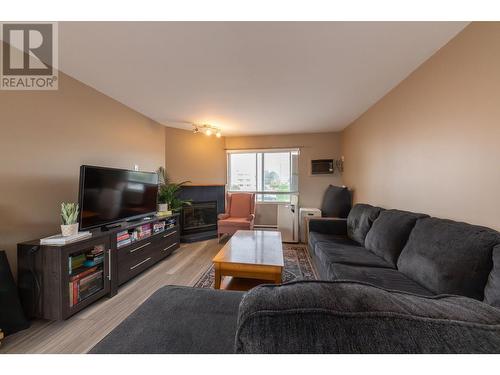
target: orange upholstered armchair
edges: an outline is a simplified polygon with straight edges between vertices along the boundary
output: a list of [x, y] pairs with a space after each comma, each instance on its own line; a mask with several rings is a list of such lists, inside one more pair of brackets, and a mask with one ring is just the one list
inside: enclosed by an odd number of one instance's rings
[[255, 193], [228, 193], [227, 198], [226, 213], [218, 215], [218, 238], [220, 242], [222, 234], [233, 234], [238, 230], [249, 230], [253, 229], [255, 216]]

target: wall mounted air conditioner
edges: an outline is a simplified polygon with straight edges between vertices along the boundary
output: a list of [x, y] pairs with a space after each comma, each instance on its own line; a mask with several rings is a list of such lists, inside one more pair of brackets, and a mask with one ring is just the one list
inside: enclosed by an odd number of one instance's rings
[[311, 160], [311, 174], [314, 175], [330, 174], [334, 174], [334, 160], [332, 159], [320, 159], [316, 160]]

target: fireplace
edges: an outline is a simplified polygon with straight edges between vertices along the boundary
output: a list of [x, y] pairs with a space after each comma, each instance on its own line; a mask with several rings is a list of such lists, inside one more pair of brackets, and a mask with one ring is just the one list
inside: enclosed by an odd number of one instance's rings
[[191, 205], [186, 205], [182, 211], [182, 234], [187, 235], [202, 232], [217, 230], [217, 201], [209, 201], [207, 202], [192, 202]]
[[224, 185], [183, 185], [179, 193], [179, 197], [184, 200], [189, 200], [192, 205], [185, 205], [181, 212], [181, 242], [193, 242], [205, 240], [217, 237], [217, 215], [224, 212], [225, 208], [225, 189]]

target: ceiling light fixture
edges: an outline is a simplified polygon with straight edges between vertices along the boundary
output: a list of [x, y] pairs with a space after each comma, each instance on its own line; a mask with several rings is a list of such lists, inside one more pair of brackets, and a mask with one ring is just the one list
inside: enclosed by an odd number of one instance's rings
[[214, 133], [217, 138], [221, 138], [222, 134], [221, 130], [217, 127], [207, 124], [200, 125], [192, 124], [193, 128], [193, 133], [196, 134], [200, 132], [203, 132], [206, 136], [210, 136]]

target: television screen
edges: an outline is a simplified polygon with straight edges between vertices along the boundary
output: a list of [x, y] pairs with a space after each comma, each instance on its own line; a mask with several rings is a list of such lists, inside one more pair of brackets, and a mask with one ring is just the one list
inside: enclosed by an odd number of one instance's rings
[[80, 229], [84, 230], [144, 216], [156, 212], [158, 184], [158, 178], [157, 173], [133, 171], [83, 165], [80, 169], [80, 189], [79, 193], [80, 215]]

